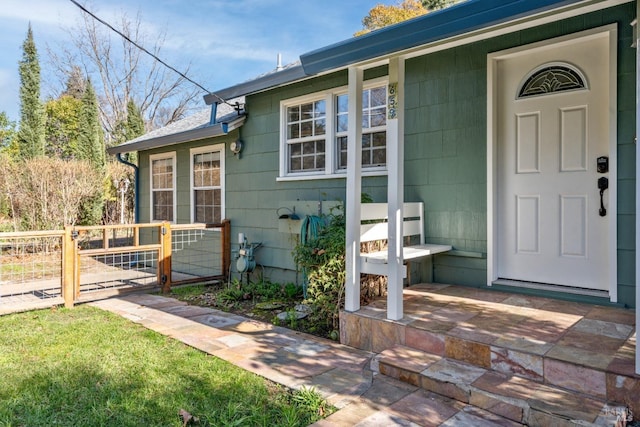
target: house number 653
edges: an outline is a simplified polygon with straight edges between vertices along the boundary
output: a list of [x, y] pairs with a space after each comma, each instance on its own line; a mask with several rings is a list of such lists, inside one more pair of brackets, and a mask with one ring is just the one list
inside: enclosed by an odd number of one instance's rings
[[390, 83], [388, 87], [388, 119], [397, 119], [397, 108], [398, 104], [397, 93], [397, 83]]

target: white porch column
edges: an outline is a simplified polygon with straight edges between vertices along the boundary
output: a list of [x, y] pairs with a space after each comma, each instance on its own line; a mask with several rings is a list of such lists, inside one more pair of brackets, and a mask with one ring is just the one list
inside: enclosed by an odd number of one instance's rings
[[[640, 127], [640, 37], [636, 27], [634, 33], [636, 52], [636, 211], [635, 209], [636, 221], [635, 264], [635, 279], [636, 287], [635, 291], [636, 319], [636, 325], [639, 325], [640, 315], [640, 150], [638, 149], [637, 138]], [[640, 374], [640, 335], [638, 331], [638, 327], [636, 327], [636, 346], [635, 369], [636, 374]], [[640, 2], [637, 2], [636, 9], [636, 21], [640, 14]]]
[[400, 320], [403, 316], [403, 216], [404, 190], [404, 101], [404, 59], [396, 57], [389, 60], [389, 84], [387, 106], [387, 161], [388, 183], [388, 255], [387, 318], [391, 320]]
[[346, 194], [345, 218], [346, 222], [346, 272], [345, 295], [345, 310], [352, 312], [360, 310], [360, 240], [361, 196], [361, 170], [362, 148], [362, 104], [363, 70], [357, 67], [350, 67], [348, 73], [348, 132]]

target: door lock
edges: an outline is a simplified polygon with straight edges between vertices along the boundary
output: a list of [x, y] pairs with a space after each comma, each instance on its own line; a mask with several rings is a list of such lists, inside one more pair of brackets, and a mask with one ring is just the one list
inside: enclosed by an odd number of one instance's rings
[[606, 209], [604, 205], [603, 196], [604, 198], [604, 191], [609, 188], [608, 187], [609, 183], [608, 182], [608, 178], [604, 177], [600, 177], [598, 180], [598, 188], [600, 191], [600, 206], [599, 215], [602, 217], [606, 216]]
[[602, 156], [597, 158], [596, 162], [597, 170], [598, 173], [605, 173], [609, 172], [609, 158], [606, 156]]

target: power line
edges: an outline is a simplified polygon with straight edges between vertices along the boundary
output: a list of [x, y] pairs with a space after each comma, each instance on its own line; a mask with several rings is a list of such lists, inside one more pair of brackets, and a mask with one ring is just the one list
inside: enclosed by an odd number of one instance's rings
[[75, 0], [69, 0], [84, 12], [116, 33], [133, 45], [163, 65], [176, 73], [186, 80], [190, 82], [207, 93], [212, 95], [218, 99], [221, 102], [236, 108], [236, 105], [228, 103], [226, 100], [214, 93], [208, 90], [203, 86], [190, 78], [149, 51], [144, 47], [132, 40], [127, 36], [107, 22], [97, 16]]

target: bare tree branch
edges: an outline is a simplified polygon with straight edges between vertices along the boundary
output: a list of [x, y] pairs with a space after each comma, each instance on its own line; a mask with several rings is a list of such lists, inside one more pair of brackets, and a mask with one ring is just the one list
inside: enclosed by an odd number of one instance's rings
[[[55, 67], [66, 76], [69, 70], [79, 65], [91, 79], [98, 96], [101, 120], [109, 141], [113, 141], [118, 138], [116, 134], [119, 124], [126, 120], [127, 103], [131, 98], [140, 109], [148, 131], [163, 126], [184, 117], [194, 105], [200, 94], [200, 90], [182, 77], [169, 70], [126, 40], [115, 34], [84, 12], [75, 25], [66, 29], [71, 43], [59, 50], [59, 54], [54, 53], [52, 49], [48, 49], [51, 60]], [[166, 38], [166, 31], [151, 36], [143, 30], [141, 13], [137, 13], [134, 18], [122, 13], [118, 20], [119, 24], [118, 29], [127, 37], [160, 57]], [[187, 67], [185, 75], [191, 70]]]

